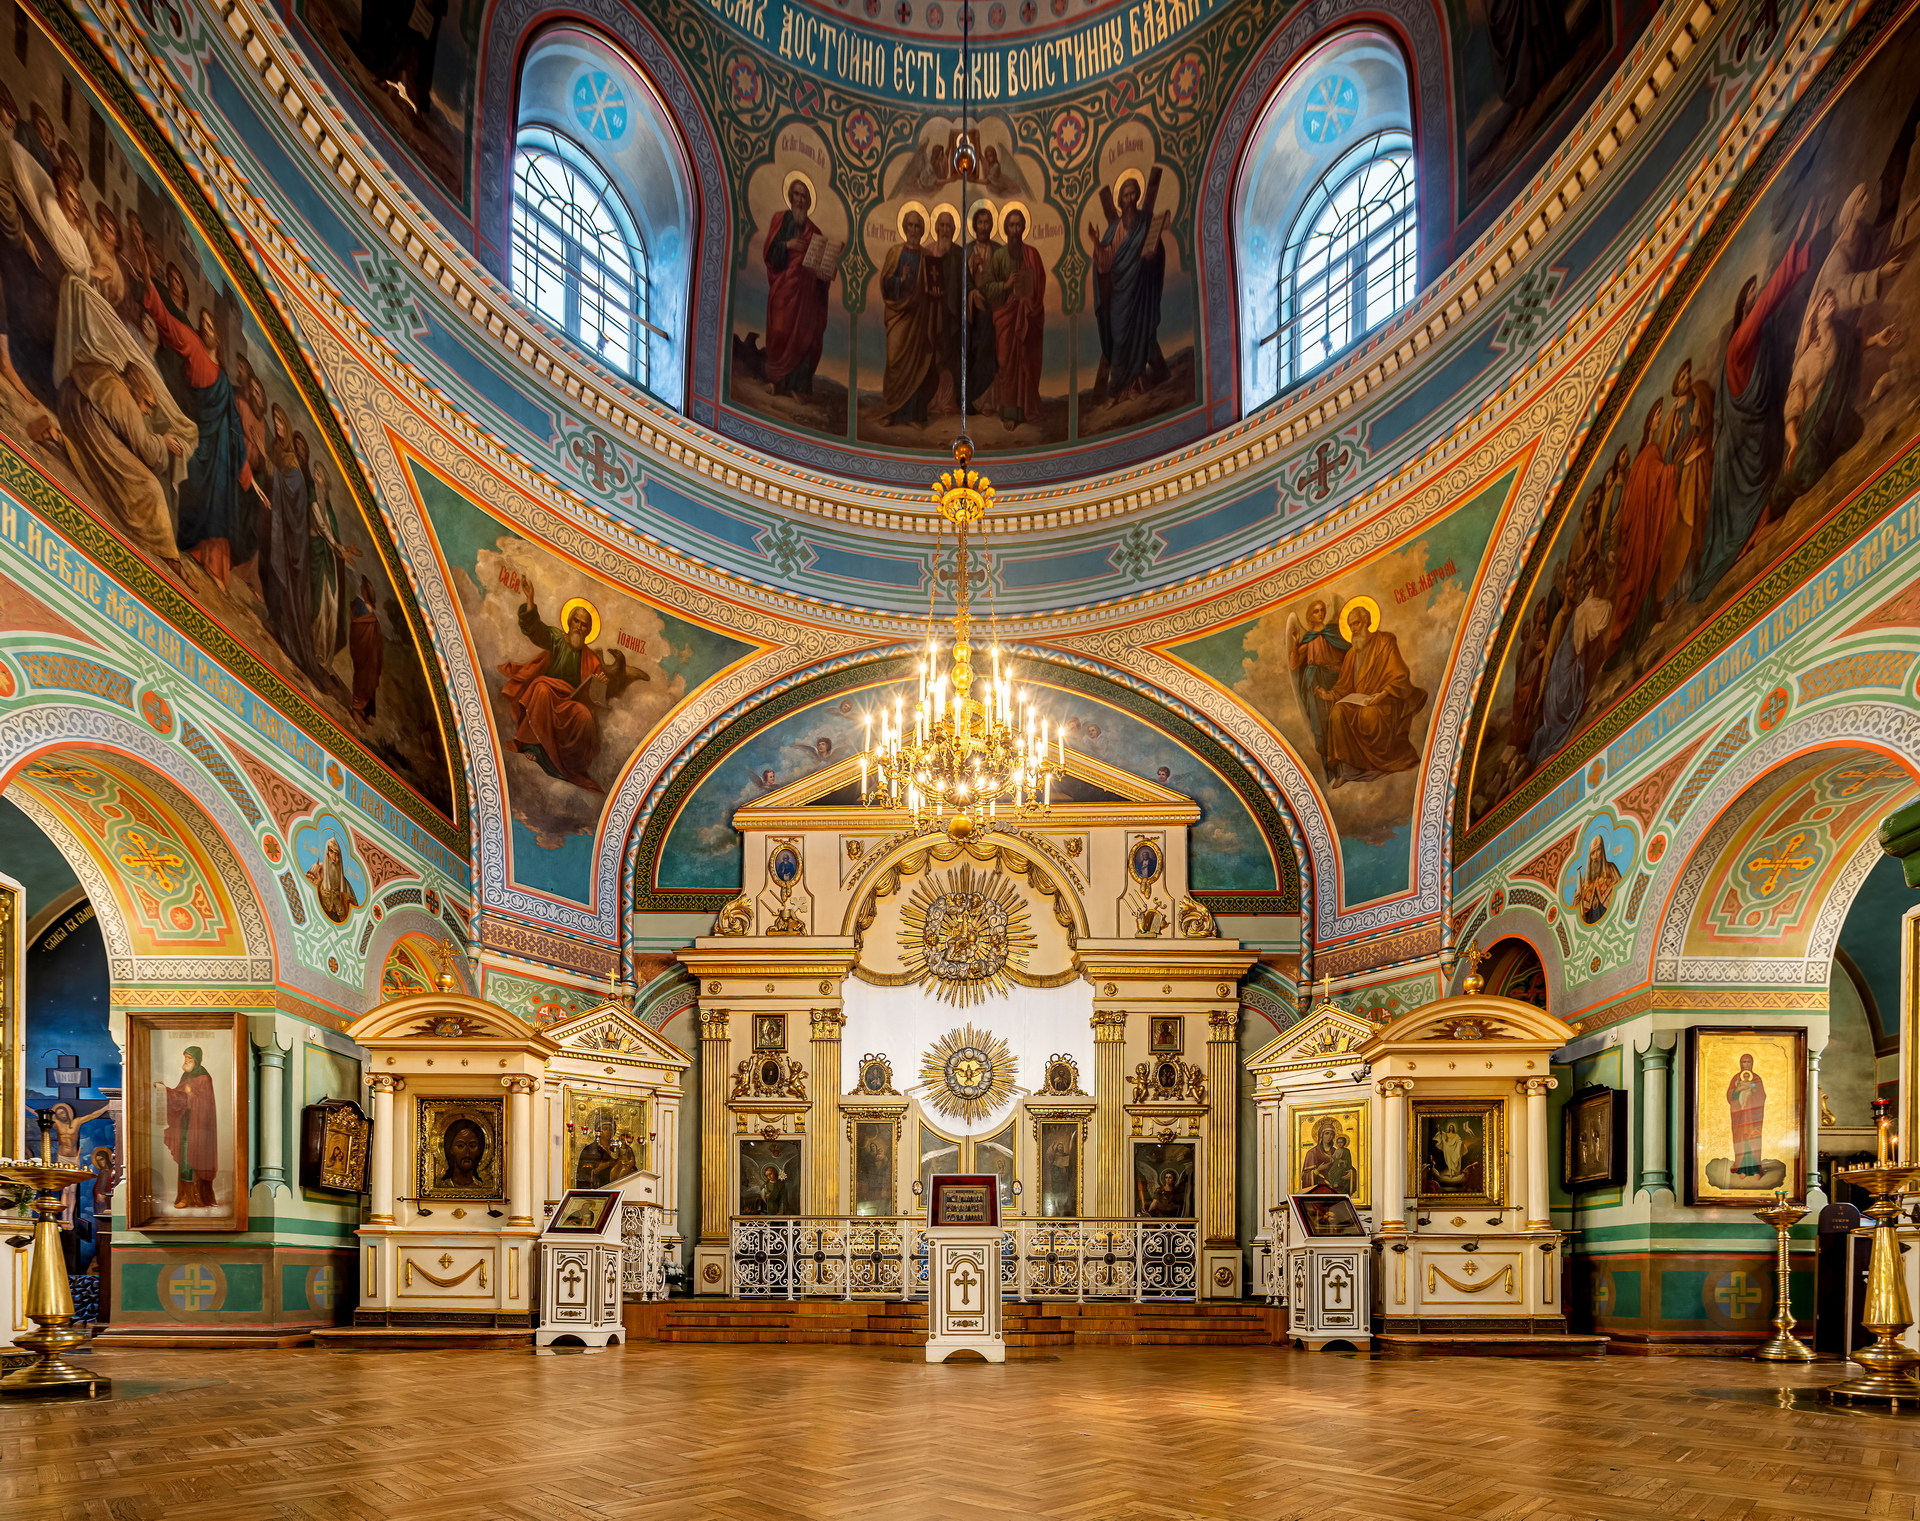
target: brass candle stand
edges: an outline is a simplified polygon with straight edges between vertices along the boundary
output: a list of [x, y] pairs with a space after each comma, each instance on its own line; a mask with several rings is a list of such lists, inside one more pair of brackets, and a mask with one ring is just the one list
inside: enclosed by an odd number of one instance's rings
[[1827, 1403], [1920, 1408], [1920, 1384], [1910, 1371], [1920, 1362], [1920, 1355], [1901, 1344], [1898, 1338], [1912, 1323], [1913, 1315], [1902, 1272], [1897, 1232], [1901, 1212], [1899, 1199], [1920, 1187], [1920, 1166], [1887, 1161], [1884, 1140], [1879, 1164], [1836, 1170], [1837, 1179], [1869, 1191], [1875, 1201], [1865, 1213], [1876, 1221], [1872, 1242], [1863, 1323], [1877, 1341], [1848, 1355], [1868, 1370], [1865, 1376], [1822, 1389], [1820, 1398]]
[[1788, 1203], [1785, 1190], [1776, 1190], [1773, 1206], [1754, 1212], [1761, 1221], [1775, 1229], [1777, 1237], [1775, 1333], [1752, 1354], [1755, 1360], [1774, 1362], [1810, 1362], [1822, 1357], [1794, 1334], [1795, 1319], [1790, 1303], [1790, 1230], [1809, 1213], [1806, 1209]]
[[109, 1396], [112, 1381], [66, 1361], [64, 1354], [88, 1339], [73, 1328], [74, 1306], [60, 1238], [61, 1191], [66, 1187], [95, 1176], [89, 1168], [57, 1163], [49, 1156], [51, 1128], [43, 1124], [40, 1159], [0, 1163], [0, 1179], [26, 1184], [37, 1190], [29, 1206], [36, 1217], [25, 1311], [36, 1329], [17, 1338], [15, 1345], [37, 1354], [35, 1361], [0, 1380], [0, 1399], [95, 1399]]

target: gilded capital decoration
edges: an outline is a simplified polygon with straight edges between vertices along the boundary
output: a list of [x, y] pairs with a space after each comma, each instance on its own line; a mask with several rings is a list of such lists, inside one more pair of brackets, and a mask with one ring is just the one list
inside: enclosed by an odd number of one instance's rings
[[1236, 1033], [1240, 1018], [1238, 1011], [1228, 1010], [1213, 1011], [1209, 1016], [1210, 1040], [1231, 1040]]
[[1092, 1015], [1090, 1021], [1097, 1042], [1115, 1042], [1123, 1040], [1127, 1016], [1125, 1010], [1100, 1010]]
[[538, 1088], [538, 1081], [534, 1076], [523, 1074], [506, 1075], [500, 1079], [503, 1087], [514, 1093], [532, 1094]]
[[810, 1009], [809, 1013], [811, 1024], [811, 1033], [814, 1040], [836, 1040], [840, 1038], [840, 1033], [846, 1022], [846, 1015], [840, 1011], [825, 1009]]
[[1551, 1076], [1518, 1079], [1515, 1084], [1516, 1093], [1529, 1097], [1543, 1096], [1558, 1087], [1558, 1079]]
[[397, 1093], [405, 1088], [405, 1079], [402, 1075], [386, 1073], [375, 1073], [368, 1078], [369, 1088], [376, 1093]]
[[727, 1040], [730, 1036], [730, 1011], [723, 1009], [703, 1010], [700, 1016], [700, 1031], [702, 1040], [711, 1041]]
[[1382, 1096], [1388, 1098], [1403, 1097], [1412, 1092], [1415, 1085], [1413, 1079], [1399, 1078], [1384, 1078], [1379, 1081], [1378, 1090]]

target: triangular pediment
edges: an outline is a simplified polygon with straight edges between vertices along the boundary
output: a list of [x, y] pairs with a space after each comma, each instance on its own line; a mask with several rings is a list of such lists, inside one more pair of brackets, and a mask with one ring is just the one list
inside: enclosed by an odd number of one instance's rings
[[614, 1057], [680, 1070], [690, 1067], [690, 1059], [670, 1041], [635, 1018], [627, 1007], [610, 1001], [551, 1025], [543, 1033], [567, 1054]]
[[[1199, 805], [1185, 795], [1069, 748], [1066, 753], [1065, 783], [1055, 785], [1050, 822], [1123, 822], [1133, 824], [1183, 825], [1199, 821]], [[860, 756], [854, 755], [837, 760], [737, 809], [732, 822], [737, 830], [872, 827], [890, 829], [906, 818], [904, 812], [866, 807], [857, 801], [861, 777]]]
[[1246, 1063], [1248, 1070], [1256, 1073], [1302, 1070], [1334, 1061], [1347, 1061], [1378, 1033], [1379, 1028], [1363, 1016], [1324, 1002], [1257, 1052]]

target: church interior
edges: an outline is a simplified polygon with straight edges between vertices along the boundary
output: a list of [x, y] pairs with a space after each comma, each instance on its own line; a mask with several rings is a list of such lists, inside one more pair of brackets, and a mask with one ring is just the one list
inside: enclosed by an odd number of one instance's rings
[[1056, 1516], [1114, 1521], [1458, 1517], [1755, 1521], [1920, 1513], [1920, 0], [14, 0], [0, 64], [0, 1515], [29, 1521]]

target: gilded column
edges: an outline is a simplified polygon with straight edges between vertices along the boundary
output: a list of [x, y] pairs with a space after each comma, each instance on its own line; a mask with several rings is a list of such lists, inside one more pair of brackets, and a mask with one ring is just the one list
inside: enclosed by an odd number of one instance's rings
[[1376, 1234], [1405, 1234], [1406, 1165], [1409, 1106], [1408, 1096], [1414, 1086], [1411, 1079], [1388, 1078], [1380, 1081], [1379, 1090], [1384, 1100], [1384, 1130], [1380, 1170], [1381, 1194], [1379, 1222]]
[[1095, 1096], [1098, 1104], [1093, 1121], [1093, 1181], [1091, 1214], [1099, 1218], [1118, 1218], [1126, 1215], [1125, 1126], [1125, 1034], [1127, 1014], [1121, 1010], [1100, 1010], [1090, 1018], [1095, 1040]]
[[715, 1009], [701, 1011], [701, 1103], [700, 1242], [725, 1246], [729, 1239], [730, 1213], [727, 1186], [733, 1175], [729, 1157], [728, 1084], [732, 1066], [729, 1010]]
[[404, 1079], [396, 1075], [377, 1073], [368, 1078], [371, 1095], [371, 1158], [370, 1162], [371, 1202], [369, 1225], [390, 1225], [394, 1223], [395, 1193], [395, 1156], [394, 1094], [404, 1086]]
[[837, 1119], [841, 1072], [841, 1033], [846, 1016], [836, 1009], [811, 1009], [811, 1100], [806, 1198], [803, 1206], [808, 1214], [830, 1216], [841, 1215], [841, 1134]]
[[508, 1139], [510, 1168], [509, 1183], [508, 1228], [533, 1225], [533, 1157], [532, 1096], [537, 1080], [526, 1074], [503, 1076], [500, 1081], [508, 1091]]
[[1206, 1049], [1209, 1111], [1205, 1144], [1206, 1169], [1204, 1214], [1201, 1222], [1203, 1241], [1206, 1246], [1228, 1247], [1237, 1244], [1235, 1170], [1237, 1147], [1238, 1084], [1237, 1033], [1239, 1016], [1236, 1010], [1219, 1010], [1210, 1014]]
[[1525, 1189], [1525, 1220], [1523, 1228], [1527, 1230], [1552, 1230], [1549, 1204], [1547, 1094], [1558, 1086], [1558, 1080], [1550, 1076], [1524, 1079], [1516, 1084], [1516, 1090], [1525, 1097], [1525, 1119], [1527, 1171]]

